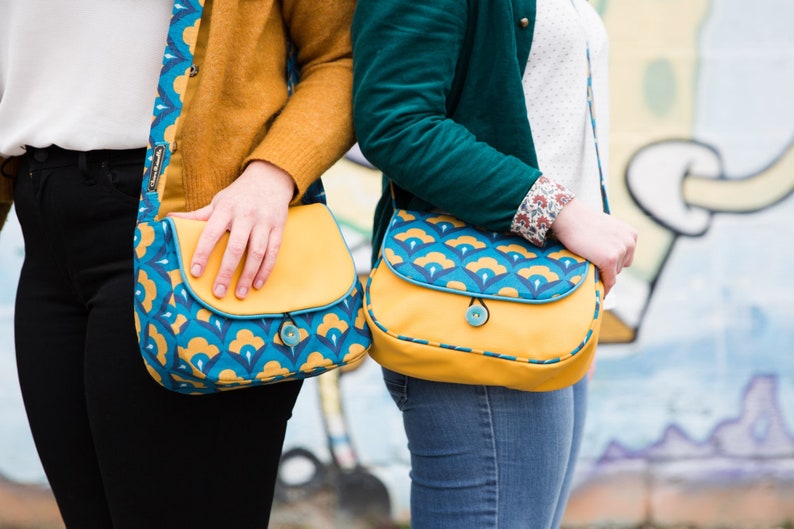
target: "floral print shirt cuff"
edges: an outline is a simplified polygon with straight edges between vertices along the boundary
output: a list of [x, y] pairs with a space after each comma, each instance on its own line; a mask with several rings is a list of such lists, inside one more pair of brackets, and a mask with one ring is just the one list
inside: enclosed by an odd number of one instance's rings
[[510, 230], [513, 233], [521, 236], [536, 246], [544, 246], [550, 229], [558, 214], [566, 204], [570, 202], [574, 196], [572, 192], [562, 185], [554, 182], [545, 176], [541, 176], [533, 185], [521, 203], [513, 219]]

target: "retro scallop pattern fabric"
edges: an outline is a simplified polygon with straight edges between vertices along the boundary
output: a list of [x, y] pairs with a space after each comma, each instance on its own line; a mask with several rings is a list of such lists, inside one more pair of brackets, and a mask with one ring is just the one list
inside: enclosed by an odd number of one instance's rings
[[[186, 90], [203, 4], [201, 0], [175, 2], [154, 110], [134, 243], [134, 256], [136, 280], [134, 312], [141, 354], [149, 372], [162, 386], [181, 393], [200, 394], [281, 381], [306, 378], [360, 360], [369, 348], [371, 337], [363, 312], [362, 287], [353, 273], [348, 294], [319, 306], [285, 313], [262, 314], [246, 318], [232, 317], [210, 309], [196, 298], [186, 283], [180, 269], [173, 224], [156, 219], [160, 204], [158, 189], [166, 176], [176, 128]], [[323, 200], [322, 185], [315, 185], [307, 195], [313, 200]]]
[[515, 235], [495, 233], [471, 227], [451, 216], [429, 212], [398, 210], [391, 220], [382, 256], [389, 267], [398, 275], [409, 281], [437, 289], [479, 298], [507, 299], [527, 303], [542, 303], [565, 296], [580, 286], [588, 273], [589, 262], [564, 248], [561, 244], [552, 242], [543, 247], [537, 247]]
[[186, 284], [180, 270], [172, 223], [141, 224], [136, 232], [136, 265], [135, 314], [141, 352], [150, 374], [163, 386], [182, 393], [211, 393], [216, 391], [314, 376], [333, 368], [354, 363], [363, 357], [369, 346], [371, 338], [363, 313], [361, 286], [356, 279], [348, 295], [330, 305], [288, 313], [263, 315], [244, 318], [230, 318], [209, 309], [195, 297]]

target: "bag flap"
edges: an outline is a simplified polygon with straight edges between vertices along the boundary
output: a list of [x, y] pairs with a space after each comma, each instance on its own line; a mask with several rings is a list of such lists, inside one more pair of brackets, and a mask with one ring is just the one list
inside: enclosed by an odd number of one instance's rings
[[452, 216], [430, 212], [397, 210], [393, 216], [384, 240], [382, 257], [394, 273], [408, 281], [436, 289], [481, 298], [504, 299], [529, 303], [543, 303], [569, 294], [581, 285], [588, 274], [589, 261], [565, 249], [560, 243], [551, 243], [542, 248], [535, 246], [516, 235], [491, 232], [470, 226]]
[[212, 288], [228, 238], [228, 233], [223, 236], [210, 256], [207, 266], [201, 277], [196, 278], [186, 271], [206, 222], [170, 217], [163, 221], [172, 227], [181, 274], [188, 289], [196, 299], [210, 309], [230, 317], [268, 316], [309, 311], [335, 304], [350, 293], [357, 280], [354, 262], [332, 213], [323, 203], [290, 208], [275, 266], [269, 278], [261, 289], [251, 289], [245, 300], [238, 299], [234, 294], [234, 289], [243, 267], [242, 262], [237, 268], [226, 296], [220, 300], [212, 294]]

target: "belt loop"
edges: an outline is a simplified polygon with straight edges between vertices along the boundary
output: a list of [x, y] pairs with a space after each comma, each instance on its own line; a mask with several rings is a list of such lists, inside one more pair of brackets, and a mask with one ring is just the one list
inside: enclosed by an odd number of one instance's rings
[[96, 184], [96, 181], [90, 173], [88, 166], [88, 162], [87, 153], [83, 151], [78, 153], [78, 167], [85, 180], [88, 185], [92, 185]]

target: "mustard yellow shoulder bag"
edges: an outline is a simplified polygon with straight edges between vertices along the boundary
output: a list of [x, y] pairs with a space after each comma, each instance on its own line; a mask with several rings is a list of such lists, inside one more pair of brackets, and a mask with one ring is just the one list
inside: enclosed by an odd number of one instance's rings
[[[601, 325], [604, 289], [595, 266], [557, 242], [538, 248], [517, 235], [485, 231], [448, 215], [395, 208], [377, 262], [370, 275], [365, 292], [366, 317], [374, 339], [369, 355], [384, 367], [409, 376], [441, 382], [500, 386], [529, 391], [550, 391], [570, 386], [586, 375], [594, 357]], [[588, 100], [595, 139], [592, 80], [588, 75]], [[603, 172], [598, 158], [604, 212], [609, 212]]]

